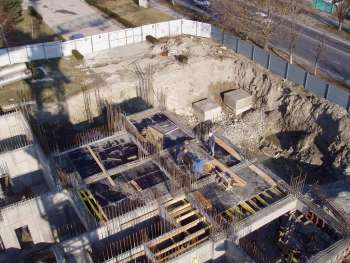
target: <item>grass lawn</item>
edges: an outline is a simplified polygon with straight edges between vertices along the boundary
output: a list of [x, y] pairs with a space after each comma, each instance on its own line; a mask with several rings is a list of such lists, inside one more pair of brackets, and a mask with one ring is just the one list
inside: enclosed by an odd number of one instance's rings
[[[58, 40], [63, 39], [62, 37], [57, 35], [51, 28], [46, 25], [44, 21], [40, 22], [36, 17], [30, 15], [29, 10], [23, 10], [21, 19], [13, 28], [11, 31], [6, 34], [8, 44], [10, 47], [28, 44], [43, 42]], [[3, 41], [0, 41], [0, 47], [4, 47]]]
[[153, 8], [144, 8], [140, 7], [132, 0], [99, 0], [98, 3], [99, 6], [106, 8], [115, 13], [124, 19], [136, 26], [138, 26], [166, 21], [175, 19], [173, 17], [167, 14], [161, 12]]
[[35, 82], [26, 80], [13, 83], [0, 88], [0, 105], [5, 105], [18, 102], [18, 93], [24, 91], [30, 98], [38, 103], [38, 104], [50, 102], [61, 101], [68, 97], [76, 94], [82, 91], [82, 87], [84, 84], [87, 89], [93, 88], [103, 83], [103, 79], [99, 76], [86, 70], [82, 69], [81, 62], [79, 62], [73, 57], [67, 57], [69, 58], [53, 59], [33, 62], [33, 66], [36, 68], [41, 67], [47, 72], [47, 81], [39, 81]]

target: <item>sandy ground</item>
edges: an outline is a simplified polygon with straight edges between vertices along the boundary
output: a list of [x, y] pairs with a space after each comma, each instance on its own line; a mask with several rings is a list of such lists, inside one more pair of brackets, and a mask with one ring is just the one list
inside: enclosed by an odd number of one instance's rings
[[[242, 88], [254, 96], [254, 106], [251, 111], [237, 118], [224, 114], [222, 119], [217, 123], [217, 129], [221, 129], [232, 142], [248, 152], [260, 153], [271, 158], [293, 161], [312, 170], [314, 175], [324, 173], [328, 178], [332, 174], [341, 175], [350, 164], [350, 118], [345, 109], [324, 99], [315, 96], [292, 83], [284, 80], [251, 61], [215, 43], [209, 39], [202, 39], [191, 37], [178, 37], [164, 40], [159, 44], [155, 45], [144, 43], [104, 51], [86, 56], [83, 68], [92, 75], [98, 75], [101, 80], [98, 85], [100, 96], [115, 103], [127, 101], [135, 97], [142, 82], [137, 73], [137, 66], [145, 73], [147, 68], [151, 68], [150, 84], [151, 88], [150, 97], [154, 97], [154, 105], [159, 106], [164, 99], [167, 109], [177, 114], [184, 120], [192, 120], [190, 125], [194, 125], [192, 114], [192, 103], [201, 99], [210, 98], [222, 104], [221, 94], [225, 91]], [[71, 121], [75, 123], [85, 119], [84, 100], [80, 94], [67, 99], [63, 105]], [[92, 111], [96, 114], [96, 90], [89, 91]], [[188, 63], [182, 63], [176, 59], [177, 54], [188, 56]]]
[[46, 0], [28, 0], [30, 5], [32, 5], [43, 17], [43, 18], [48, 25], [59, 34], [68, 39], [72, 39], [110, 31], [119, 30], [124, 27], [108, 17], [86, 3], [82, 0], [62, 0], [58, 1]]

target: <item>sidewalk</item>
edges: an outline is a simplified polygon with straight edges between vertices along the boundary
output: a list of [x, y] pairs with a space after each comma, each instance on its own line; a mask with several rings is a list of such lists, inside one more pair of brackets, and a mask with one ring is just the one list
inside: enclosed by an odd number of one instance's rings
[[32, 5], [42, 16], [44, 20], [56, 33], [61, 35], [67, 39], [73, 39], [91, 35], [111, 31], [119, 30], [124, 27], [99, 11], [95, 9], [82, 0], [28, 0], [30, 5]]

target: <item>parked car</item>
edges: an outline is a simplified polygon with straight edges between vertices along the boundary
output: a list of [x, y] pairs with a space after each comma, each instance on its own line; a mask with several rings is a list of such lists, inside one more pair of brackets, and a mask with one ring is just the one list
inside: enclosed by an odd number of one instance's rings
[[209, 0], [193, 0], [194, 4], [199, 7], [207, 9], [205, 8], [209, 8], [210, 4]]

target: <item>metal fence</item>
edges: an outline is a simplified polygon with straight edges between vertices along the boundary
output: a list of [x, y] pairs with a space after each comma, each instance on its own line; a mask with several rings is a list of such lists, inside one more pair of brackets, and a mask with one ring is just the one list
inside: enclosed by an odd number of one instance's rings
[[318, 78], [312, 74], [293, 64], [290, 64], [285, 60], [277, 56], [266, 51], [255, 45], [245, 41], [229, 33], [224, 32], [216, 27], [212, 26], [211, 31], [211, 37], [218, 42], [240, 54], [241, 54], [266, 68], [272, 72], [290, 81], [303, 86], [312, 93], [316, 95], [327, 99], [345, 108], [350, 112], [350, 91], [338, 87]]
[[132, 28], [104, 33], [67, 41], [58, 41], [43, 43], [0, 49], [0, 66], [45, 59], [58, 58], [71, 55], [74, 49], [78, 50], [83, 55], [116, 47], [126, 46], [132, 44], [139, 43], [145, 41], [148, 34], [158, 38], [164, 37], [175, 36], [185, 34], [210, 38], [211, 26], [210, 24], [202, 23], [189, 20], [180, 19]]
[[303, 86], [308, 90], [316, 95], [327, 99], [345, 108], [350, 112], [350, 91], [338, 87], [330, 84], [322, 80], [294, 64], [290, 64], [285, 60], [266, 51], [229, 33], [224, 32], [220, 29], [207, 23], [198, 22], [184, 19], [170, 21], [147, 25], [139, 27], [104, 33], [63, 42], [59, 41], [0, 49], [0, 67], [6, 65], [43, 59], [58, 58], [71, 55], [74, 48], [84, 55], [97, 51], [104, 50], [116, 47], [120, 47], [145, 41], [148, 34], [158, 38], [163, 37], [176, 36], [184, 34], [210, 38], [241, 54], [266, 68], [272, 72], [286, 79]]

